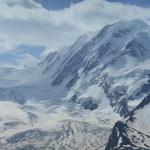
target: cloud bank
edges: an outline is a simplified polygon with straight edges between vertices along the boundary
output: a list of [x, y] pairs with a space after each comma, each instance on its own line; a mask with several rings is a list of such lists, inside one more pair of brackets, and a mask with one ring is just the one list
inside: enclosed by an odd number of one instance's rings
[[54, 11], [45, 9], [42, 5], [38, 4], [32, 0], [1, 0], [0, 3], [0, 53], [6, 53], [14, 51], [19, 51], [19, 45], [43, 46], [50, 51], [58, 50], [62, 46], [70, 44], [80, 35], [88, 31], [93, 31], [101, 29], [105, 25], [113, 23], [120, 20], [134, 19], [136, 18], [144, 20], [148, 22], [150, 18], [149, 16], [150, 12], [150, 9], [146, 8], [139, 7], [131, 5], [125, 5], [120, 3], [116, 3], [110, 2], [103, 0], [86, 0], [81, 2], [77, 4], [72, 4], [69, 8], [65, 8], [61, 10]]

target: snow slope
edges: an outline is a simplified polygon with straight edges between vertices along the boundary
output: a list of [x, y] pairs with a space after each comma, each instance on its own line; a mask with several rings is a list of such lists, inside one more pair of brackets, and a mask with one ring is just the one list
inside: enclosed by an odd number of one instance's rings
[[106, 150], [112, 150], [110, 149], [117, 150], [121, 149], [126, 150], [130, 149], [145, 150], [149, 150], [150, 148], [150, 132], [149, 128], [150, 124], [149, 120], [150, 102], [150, 95], [147, 96], [147, 97], [143, 99], [143, 100], [131, 113], [129, 117], [124, 123], [122, 122], [117, 122], [115, 125], [111, 135], [107, 144]]

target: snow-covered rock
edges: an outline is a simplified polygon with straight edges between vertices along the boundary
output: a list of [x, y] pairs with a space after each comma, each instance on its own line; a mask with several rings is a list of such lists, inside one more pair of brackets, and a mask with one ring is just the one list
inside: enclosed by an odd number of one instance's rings
[[107, 144], [106, 150], [119, 150], [121, 149], [126, 150], [131, 149], [129, 150], [137, 149], [137, 150], [141, 149], [146, 150], [150, 149], [150, 130], [149, 128], [150, 124], [149, 120], [150, 102], [150, 95], [148, 95], [131, 113], [129, 117], [130, 118], [123, 122], [117, 122], [115, 125], [111, 135]]

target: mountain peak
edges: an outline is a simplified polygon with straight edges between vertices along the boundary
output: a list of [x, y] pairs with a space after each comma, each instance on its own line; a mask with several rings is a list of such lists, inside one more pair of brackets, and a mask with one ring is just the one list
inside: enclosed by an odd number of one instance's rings
[[145, 22], [143, 20], [137, 19], [132, 19], [134, 20], [120, 21], [114, 24], [114, 27], [117, 29], [123, 28], [126, 29], [134, 30], [138, 30], [138, 31], [146, 28], [150, 26]]

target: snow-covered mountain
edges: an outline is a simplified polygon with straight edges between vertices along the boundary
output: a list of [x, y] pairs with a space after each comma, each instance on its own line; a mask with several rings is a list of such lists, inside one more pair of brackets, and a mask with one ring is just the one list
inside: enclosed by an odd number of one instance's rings
[[[48, 66], [43, 72], [49, 74], [53, 87], [64, 86], [62, 87], [70, 90], [67, 93], [67, 98], [72, 100], [83, 105], [89, 102], [92, 106], [92, 103], [95, 107], [107, 104], [112, 106], [116, 112], [120, 113], [121, 116], [125, 116], [129, 114], [129, 111], [133, 109], [138, 103], [140, 103], [144, 96], [148, 91], [146, 87], [148, 83], [149, 77], [149, 61], [150, 53], [149, 48], [150, 36], [150, 27], [142, 21], [136, 20], [131, 20], [133, 21], [121, 22], [107, 26], [103, 28], [100, 32], [91, 34], [86, 36], [80, 37], [78, 41], [66, 52], [62, 54], [56, 54], [52, 59], [50, 54], [48, 62], [49, 60]], [[145, 87], [147, 90], [144, 90]], [[82, 42], [80, 41], [82, 38]]]
[[149, 119], [150, 105], [150, 95], [148, 95], [130, 114], [129, 118], [126, 121], [122, 122], [117, 122], [114, 127], [111, 135], [107, 144], [106, 150], [121, 150], [119, 149], [125, 150], [129, 150], [127, 149], [134, 150], [149, 150], [150, 148], [150, 128], [149, 130], [150, 123]]
[[[2, 117], [1, 130], [3, 133], [0, 137], [0, 147], [7, 149], [11, 148], [16, 149], [61, 149], [105, 149], [109, 136], [114, 125], [118, 121], [130, 116], [135, 110], [149, 94], [150, 90], [150, 31], [150, 26], [140, 20], [133, 20], [129, 21], [123, 21], [106, 26], [101, 30], [94, 33], [90, 32], [79, 37], [75, 43], [65, 50], [57, 52], [51, 53], [40, 63], [34, 67], [23, 70], [11, 70], [9, 74], [5, 71], [0, 71], [0, 74], [7, 74], [0, 77], [0, 97], [2, 101], [2, 105], [6, 106], [8, 100], [11, 100], [16, 111], [22, 112], [26, 119], [16, 118], [12, 118], [8, 115], [7, 117]], [[143, 130], [131, 127], [127, 123], [118, 122], [112, 131], [121, 126], [121, 131], [129, 126], [129, 130], [141, 132], [143, 136], [147, 136]], [[145, 121], [145, 130], [148, 131], [148, 122]], [[146, 114], [145, 106], [142, 113]], [[4, 93], [8, 93], [6, 97]]]

